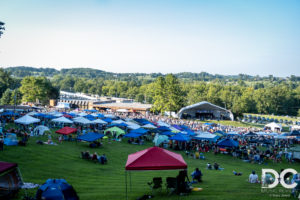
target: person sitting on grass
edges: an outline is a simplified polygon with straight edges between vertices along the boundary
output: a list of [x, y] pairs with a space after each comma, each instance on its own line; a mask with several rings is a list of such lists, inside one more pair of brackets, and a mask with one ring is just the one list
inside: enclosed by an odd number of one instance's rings
[[107, 162], [107, 158], [105, 154], [101, 155], [98, 159], [98, 161], [102, 164], [106, 164]]
[[214, 165], [214, 169], [217, 170], [223, 170], [225, 168], [221, 168], [219, 164], [215, 162]]
[[212, 165], [209, 163], [207, 163], [207, 169], [212, 170]]
[[89, 151], [86, 151], [84, 154], [84, 159], [90, 159], [90, 155]]
[[249, 176], [249, 182], [252, 183], [259, 183], [258, 176], [255, 172], [256, 171], [252, 171], [252, 172]]
[[93, 161], [97, 161], [98, 156], [96, 151], [92, 156], [91, 160]]
[[202, 178], [203, 174], [202, 173], [199, 169], [200, 168], [196, 168], [194, 172], [191, 173], [193, 174], [191, 174], [193, 182], [191, 183], [196, 183], [195, 179], [196, 180], [199, 182], [202, 182]]

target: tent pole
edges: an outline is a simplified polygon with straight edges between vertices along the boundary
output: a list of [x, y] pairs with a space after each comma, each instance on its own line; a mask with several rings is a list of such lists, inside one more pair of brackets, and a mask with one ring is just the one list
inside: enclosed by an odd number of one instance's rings
[[132, 186], [131, 175], [131, 171], [129, 171], [129, 175], [130, 183], [130, 193], [132, 190]]
[[128, 200], [128, 196], [127, 185], [127, 171], [125, 169], [125, 178], [126, 192], [126, 200]]

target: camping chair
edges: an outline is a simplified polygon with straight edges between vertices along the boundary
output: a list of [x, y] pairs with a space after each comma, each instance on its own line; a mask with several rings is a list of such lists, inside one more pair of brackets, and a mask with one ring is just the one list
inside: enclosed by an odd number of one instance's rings
[[152, 181], [153, 182], [148, 182], [148, 184], [150, 187], [152, 191], [152, 196], [154, 192], [154, 190], [155, 190], [159, 189], [161, 193], [162, 189], [162, 178], [160, 177], [154, 177]]
[[177, 179], [174, 177], [167, 177], [166, 180], [166, 188], [169, 195], [170, 195], [176, 192], [177, 184]]

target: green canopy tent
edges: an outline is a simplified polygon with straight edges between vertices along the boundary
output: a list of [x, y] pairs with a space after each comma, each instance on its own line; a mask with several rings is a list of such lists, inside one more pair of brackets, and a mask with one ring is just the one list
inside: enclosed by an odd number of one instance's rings
[[125, 131], [122, 129], [115, 126], [110, 128], [109, 128], [104, 131], [104, 134], [107, 135], [108, 133], [115, 134], [116, 137], [119, 137], [121, 135], [125, 135]]

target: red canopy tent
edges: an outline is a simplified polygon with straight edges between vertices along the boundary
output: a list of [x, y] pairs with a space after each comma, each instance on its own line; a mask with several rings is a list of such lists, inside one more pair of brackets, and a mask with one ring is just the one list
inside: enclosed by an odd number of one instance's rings
[[73, 116], [66, 114], [65, 114], [62, 116], [70, 119], [74, 118], [73, 117]]
[[[170, 170], [183, 169], [187, 169], [187, 165], [183, 158], [180, 154], [174, 153], [165, 149], [157, 147], [152, 147], [129, 155], [128, 156], [128, 157], [125, 168], [126, 171], [143, 170]], [[127, 192], [127, 173], [125, 174], [126, 188], [126, 199], [128, 199]]]
[[129, 155], [128, 158], [125, 169], [128, 170], [165, 170], [182, 169], [186, 169], [187, 165], [183, 158], [180, 154], [174, 153], [170, 151], [157, 147], [152, 147], [147, 149], [146, 149]]
[[68, 127], [64, 127], [64, 128], [57, 130], [56, 133], [60, 134], [67, 135], [77, 132], [77, 129], [75, 128]]

